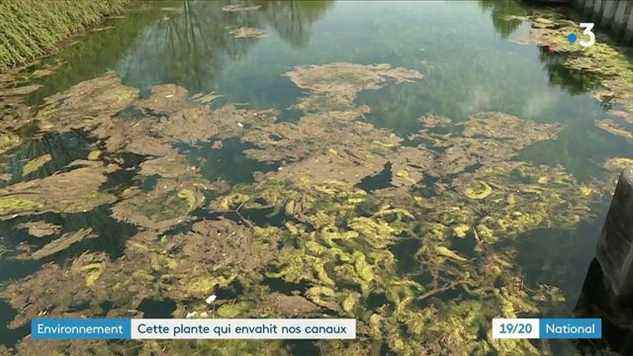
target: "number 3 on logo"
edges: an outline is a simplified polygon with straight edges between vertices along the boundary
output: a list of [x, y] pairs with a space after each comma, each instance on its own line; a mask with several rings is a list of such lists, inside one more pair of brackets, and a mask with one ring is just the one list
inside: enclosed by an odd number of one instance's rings
[[582, 41], [584, 40], [578, 41], [580, 45], [586, 48], [592, 46], [595, 42], [595, 35], [592, 31], [592, 28], [593, 30], [595, 24], [593, 23], [580, 23], [579, 26], [584, 29], [583, 34], [589, 36], [589, 41]]

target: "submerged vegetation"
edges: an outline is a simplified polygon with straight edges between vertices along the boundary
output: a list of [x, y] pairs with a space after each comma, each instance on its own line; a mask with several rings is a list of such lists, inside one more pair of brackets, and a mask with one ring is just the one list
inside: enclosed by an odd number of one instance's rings
[[556, 11], [539, 10], [528, 16], [507, 15], [504, 21], [529, 20], [531, 25], [529, 32], [516, 42], [524, 44], [537, 44], [544, 47], [547, 52], [563, 55], [561, 65], [569, 70], [595, 79], [598, 83], [592, 90], [592, 95], [605, 106], [609, 108], [609, 117], [596, 121], [596, 126], [614, 135], [633, 141], [633, 63], [630, 58], [632, 53], [630, 48], [616, 46], [612, 43], [599, 41], [589, 48], [584, 48], [578, 44], [570, 44], [566, 38], [567, 34], [572, 33], [578, 29], [578, 23], [564, 18]]
[[[0, 98], [8, 110], [0, 123], [0, 224], [11, 232], [0, 238], [0, 261], [37, 265], [29, 273], [17, 274], [0, 286], [0, 298], [11, 307], [7, 328], [20, 331], [36, 316], [224, 318], [247, 317], [351, 317], [359, 321], [356, 340], [319, 340], [310, 345], [323, 354], [520, 354], [533, 355], [554, 353], [546, 343], [492, 339], [491, 320], [495, 317], [534, 317], [563, 314], [575, 297], [557, 281], [530, 279], [519, 260], [525, 237], [548, 229], [574, 232], [579, 224], [600, 215], [594, 207], [607, 198], [611, 188], [606, 182], [619, 170], [632, 165], [631, 157], [620, 156], [599, 162], [606, 175], [580, 181], [562, 165], [539, 163], [522, 158], [525, 150], [559, 140], [567, 126], [563, 123], [544, 123], [503, 112], [476, 109], [465, 118], [449, 117], [430, 112], [415, 114], [417, 128], [405, 136], [373, 123], [374, 107], [362, 103], [361, 95], [422, 85], [431, 75], [418, 66], [330, 62], [284, 68], [277, 77], [300, 93], [286, 110], [227, 100], [223, 92], [190, 90], [176, 83], [151, 85], [147, 93], [133, 87], [111, 71], [48, 96], [35, 106], [27, 106], [25, 96], [35, 89], [21, 82]], [[100, 353], [141, 354], [297, 354], [290, 343], [234, 340], [216, 341], [37, 341], [25, 336], [8, 348], [0, 347], [0, 354]], [[242, 27], [224, 26], [219, 36], [235, 45], [266, 40], [246, 19], [273, 14], [269, 3], [211, 4], [219, 16], [244, 16]], [[628, 84], [607, 72], [615, 106], [607, 132], [630, 131], [630, 98], [622, 87]], [[50, 139], [51, 135], [78, 135], [82, 148], [60, 161], [58, 153], [32, 149], [34, 141]], [[225, 166], [235, 170], [249, 163], [248, 177], [238, 181], [211, 169], [220, 151], [237, 148]], [[576, 62], [591, 67], [606, 58], [573, 52]], [[129, 234], [110, 233], [99, 224], [125, 225]], [[553, 31], [567, 27], [534, 20], [539, 30]], [[554, 34], [540, 31], [538, 41], [553, 41]], [[297, 115], [291, 119], [281, 119], [289, 109]], [[158, 312], [146, 305], [161, 305]], [[214, 295], [212, 309], [206, 300]]]
[[[84, 130], [105, 151], [91, 160], [77, 160], [50, 177], [13, 184], [0, 191], [1, 215], [8, 220], [24, 214], [88, 211], [101, 204], [113, 204], [112, 217], [138, 226], [138, 233], [125, 242], [123, 256], [115, 260], [100, 252], [84, 252], [67, 266], [51, 262], [32, 275], [8, 285], [2, 295], [18, 313], [10, 326], [18, 327], [45, 310], [50, 315], [121, 316], [142, 316], [141, 303], [146, 300], [170, 300], [177, 304], [171, 316], [267, 317], [334, 315], [355, 317], [359, 322], [359, 340], [339, 343], [318, 342], [320, 348], [334, 352], [369, 352], [378, 341], [393, 351], [405, 354], [433, 353], [443, 350], [453, 354], [497, 352], [539, 353], [527, 340], [500, 344], [488, 335], [491, 317], [533, 314], [559, 305], [566, 299], [555, 286], [539, 285], [528, 288], [520, 284], [521, 273], [511, 262], [517, 252], [512, 248], [496, 249], [523, 232], [550, 226], [570, 227], [591, 214], [588, 205], [597, 197], [595, 188], [581, 186], [562, 169], [508, 161], [527, 145], [557, 137], [559, 126], [533, 123], [502, 113], [479, 113], [459, 125], [448, 119], [421, 118], [427, 126], [411, 138], [418, 146], [401, 146], [402, 139], [361, 120], [369, 108], [358, 107], [353, 100], [360, 91], [422, 80], [420, 72], [391, 66], [338, 63], [320, 66], [298, 67], [286, 74], [296, 85], [311, 92], [296, 105], [305, 115], [295, 123], [277, 123], [274, 110], [238, 109], [229, 104], [213, 109], [198, 101], [183, 88], [168, 84], [154, 87], [150, 96], [143, 98], [112, 74], [81, 83], [48, 99], [32, 118], [42, 131]], [[196, 165], [178, 151], [179, 145], [204, 145], [233, 136], [253, 146], [245, 152], [256, 161], [283, 162], [283, 169], [256, 175], [254, 184], [236, 185], [202, 179]], [[88, 230], [61, 232], [45, 223], [24, 225], [33, 236], [58, 236], [25, 258], [43, 260], [95, 236]], [[122, 151], [147, 156], [136, 174], [137, 186], [103, 192], [101, 185], [126, 164]], [[402, 270], [391, 248], [411, 238], [419, 243], [412, 253], [419, 270]], [[368, 191], [355, 186], [365, 177], [378, 173], [388, 163], [392, 168], [391, 187]], [[263, 223], [251, 217], [258, 212], [280, 217], [278, 224]], [[217, 311], [210, 313], [204, 299], [211, 294], [220, 295]], [[190, 344], [165, 342], [162, 350], [181, 351]], [[94, 345], [57, 342], [60, 351]], [[288, 295], [274, 288], [271, 279], [291, 286]], [[17, 345], [22, 353], [38, 346], [26, 340]], [[430, 197], [414, 193], [423, 188], [437, 191]], [[202, 209], [217, 215], [214, 220], [195, 213]], [[151, 177], [157, 179], [149, 189], [142, 183]], [[436, 177], [434, 185], [423, 183], [426, 176]], [[448, 129], [451, 134], [437, 134], [432, 129]], [[457, 248], [466, 240], [471, 248]], [[154, 344], [146, 343], [138, 346], [151, 349]], [[46, 291], [36, 286], [48, 284]]]
[[6, 68], [27, 62], [45, 54], [55, 48], [59, 41], [71, 34], [98, 23], [106, 16], [121, 11], [124, 5], [129, 0], [105, 0], [101, 1], [81, 0], [64, 0], [48, 1], [26, 0], [9, 0], [0, 2], [0, 27], [2, 31], [0, 46], [0, 69]]

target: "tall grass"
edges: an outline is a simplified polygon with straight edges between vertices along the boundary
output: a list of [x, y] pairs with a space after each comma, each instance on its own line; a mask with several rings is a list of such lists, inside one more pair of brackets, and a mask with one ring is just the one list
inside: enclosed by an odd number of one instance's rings
[[30, 61], [51, 51], [59, 41], [71, 34], [96, 24], [105, 16], [121, 11], [124, 4], [129, 0], [0, 0], [0, 70]]

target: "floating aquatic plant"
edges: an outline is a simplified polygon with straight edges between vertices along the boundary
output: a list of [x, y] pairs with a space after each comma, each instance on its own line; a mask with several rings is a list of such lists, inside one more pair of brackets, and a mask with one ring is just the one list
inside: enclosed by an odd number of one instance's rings
[[6, 132], [4, 133], [0, 133], [0, 154], [2, 154], [18, 146], [19, 146], [22, 141], [22, 139], [17, 135], [10, 132]]
[[622, 111], [614, 111], [613, 114], [613, 118], [600, 120], [596, 122], [596, 126], [601, 129], [606, 131], [614, 135], [622, 137], [629, 140], [633, 141], [633, 113]]
[[231, 5], [226, 5], [222, 7], [222, 11], [229, 12], [246, 12], [259, 10], [261, 7], [261, 5], [257, 5], [249, 6], [245, 4], [229, 4]]
[[49, 154], [45, 154], [43, 155], [35, 158], [31, 160], [24, 165], [22, 169], [22, 176], [26, 176], [33, 172], [37, 171], [39, 169], [47, 163], [52, 160], [52, 156]]
[[43, 221], [31, 221], [33, 222], [28, 222], [21, 224], [16, 227], [19, 229], [26, 229], [30, 235], [37, 237], [43, 237], [58, 234], [62, 230], [60, 226]]
[[[361, 120], [368, 109], [353, 102], [360, 91], [423, 79], [417, 71], [389, 66], [338, 63], [296, 68], [286, 76], [309, 95], [295, 104], [304, 114], [295, 122], [276, 122], [277, 111], [238, 108], [229, 104], [213, 109], [201, 98], [176, 85], [156, 85], [144, 99], [112, 75], [79, 84], [48, 99], [37, 114], [43, 130], [60, 131], [83, 129], [103, 152], [72, 164], [56, 175], [12, 185], [0, 190], [0, 214], [5, 218], [49, 212], [79, 212], [112, 202], [112, 217], [133, 224], [139, 231], [125, 242], [116, 260], [101, 252], [86, 252], [65, 263], [50, 262], [30, 276], [10, 283], [0, 294], [18, 312], [10, 325], [18, 328], [36, 315], [140, 317], [143, 300], [170, 300], [176, 304], [173, 317], [306, 317], [327, 314], [358, 319], [358, 340], [316, 343], [322, 351], [367, 353], [383, 350], [406, 354], [433, 354], [447, 349], [451, 354], [490, 353], [537, 354], [540, 350], [523, 339], [500, 344], [489, 334], [491, 317], [534, 315], [565, 302], [560, 290], [542, 285], [527, 287], [522, 283], [523, 273], [515, 264], [517, 249], [510, 242], [522, 233], [544, 227], [570, 228], [590, 215], [589, 205], [598, 194], [591, 183], [581, 185], [561, 168], [512, 161], [524, 147], [558, 137], [560, 126], [538, 123], [501, 113], [476, 113], [463, 123], [432, 115], [421, 118], [422, 130], [411, 139], [416, 145], [402, 146], [403, 138]], [[255, 183], [230, 186], [203, 178], [181, 147], [207, 145], [233, 136], [250, 145], [245, 152], [252, 159], [280, 164], [280, 169], [255, 176]], [[147, 351], [200, 352], [211, 346], [233, 351], [283, 352], [281, 343], [256, 344], [243, 342], [191, 343], [153, 342], [135, 346]], [[93, 236], [91, 231], [62, 232], [43, 222], [22, 225], [33, 235], [45, 233], [54, 239], [29, 256], [46, 260]], [[134, 186], [100, 192], [108, 176], [126, 164], [122, 151], [142, 156], [132, 170]], [[390, 168], [389, 184], [374, 191], [361, 190], [360, 181], [385, 169]], [[78, 346], [70, 342], [59, 345], [64, 351], [105, 346], [97, 343]], [[16, 348], [31, 349], [38, 347], [25, 339]], [[405, 256], [395, 251], [413, 241]], [[426, 196], [419, 193], [428, 187], [436, 194]], [[68, 192], [68, 184], [78, 189]], [[494, 248], [504, 241], [504, 249]]]
[[[111, 203], [116, 199], [113, 195], [99, 191], [100, 186], [106, 181], [106, 175], [120, 169], [114, 165], [105, 166], [101, 163], [90, 161], [77, 161], [70, 164], [67, 168], [75, 168], [64, 172], [39, 179], [13, 184], [0, 190], [0, 219], [5, 219], [20, 215], [43, 213], [49, 211], [69, 213], [84, 212], [104, 204]], [[69, 185], [73, 188], [68, 189]]]
[[255, 28], [247, 27], [241, 27], [239, 28], [229, 32], [235, 39], [257, 39], [262, 38], [267, 36], [265, 32], [262, 31]]

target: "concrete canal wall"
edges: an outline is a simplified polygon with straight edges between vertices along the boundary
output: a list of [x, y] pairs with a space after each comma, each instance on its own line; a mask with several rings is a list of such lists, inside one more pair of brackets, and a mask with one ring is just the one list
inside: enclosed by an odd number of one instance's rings
[[602, 232], [597, 249], [597, 259], [601, 266], [609, 286], [616, 298], [626, 302], [630, 305], [633, 304], [633, 262], [633, 168], [623, 172], [620, 176]]
[[621, 37], [626, 41], [630, 42], [633, 38], [633, 1], [629, 0], [572, 0], [572, 4], [586, 16], [587, 22], [595, 22], [598, 29], [607, 30]]

